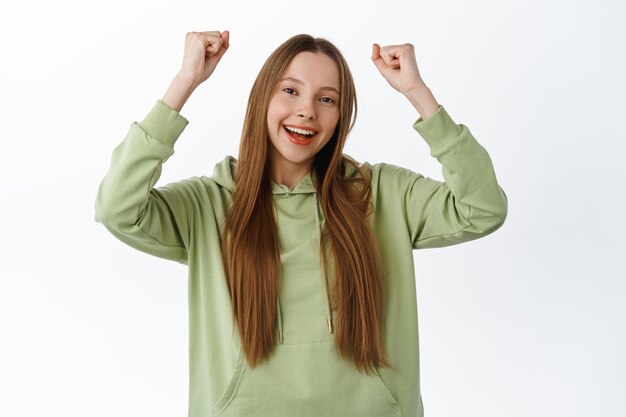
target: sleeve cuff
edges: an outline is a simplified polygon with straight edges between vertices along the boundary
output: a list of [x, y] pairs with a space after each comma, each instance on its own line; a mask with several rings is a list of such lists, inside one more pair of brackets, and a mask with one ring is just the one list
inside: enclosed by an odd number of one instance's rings
[[146, 133], [165, 145], [172, 147], [190, 121], [168, 106], [160, 100], [157, 101], [151, 110], [139, 125]]
[[420, 116], [412, 127], [422, 136], [429, 146], [433, 155], [437, 149], [445, 148], [452, 141], [460, 136], [463, 129], [461, 125], [456, 124], [446, 111], [443, 105], [440, 105], [438, 110], [424, 121]]

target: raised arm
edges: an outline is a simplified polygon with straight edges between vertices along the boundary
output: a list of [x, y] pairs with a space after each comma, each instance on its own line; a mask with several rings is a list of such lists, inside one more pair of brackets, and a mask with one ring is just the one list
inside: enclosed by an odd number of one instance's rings
[[153, 255], [185, 263], [187, 259], [190, 223], [197, 195], [201, 192], [199, 182], [194, 179], [177, 182], [158, 188], [153, 188], [160, 177], [162, 165], [174, 152], [174, 145], [189, 121], [178, 113], [194, 90], [209, 77], [228, 47], [229, 32], [191, 32], [186, 35], [185, 52], [181, 69], [172, 82], [162, 100], [158, 100], [142, 122], [132, 124], [124, 140], [114, 149], [110, 168], [100, 185], [95, 202], [96, 220], [106, 226], [117, 238], [133, 247]]
[[[397, 210], [397, 215], [404, 217], [413, 248], [441, 247], [475, 239], [493, 232], [503, 224], [507, 214], [507, 198], [497, 181], [492, 162], [487, 152], [476, 140], [466, 126], [454, 122], [443, 106], [439, 105], [429, 89], [422, 80], [417, 67], [413, 46], [409, 44], [380, 47], [374, 43], [372, 60], [389, 84], [404, 95], [413, 104], [420, 116], [413, 126], [427, 142], [434, 157], [442, 164], [444, 182], [434, 180], [406, 169], [383, 164], [373, 180], [378, 181], [378, 199], [387, 211]], [[399, 202], [398, 209], [388, 207]]]

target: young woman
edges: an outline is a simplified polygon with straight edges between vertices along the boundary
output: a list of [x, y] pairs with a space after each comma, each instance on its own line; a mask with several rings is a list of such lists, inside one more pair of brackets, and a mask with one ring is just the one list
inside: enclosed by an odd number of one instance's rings
[[372, 61], [388, 83], [411, 102], [420, 116], [413, 125], [443, 166], [444, 183], [389, 164], [359, 164], [341, 152], [358, 110], [350, 69], [338, 49], [326, 40], [305, 35], [294, 36], [278, 47], [265, 62], [251, 90], [237, 159], [229, 156], [217, 164], [212, 177], [195, 177], [154, 189], [164, 163], [173, 153], [173, 147], [188, 122], [179, 112], [194, 89], [210, 76], [229, 46], [229, 32], [188, 32], [182, 66], [162, 100], [158, 100], [143, 122], [132, 124], [126, 138], [114, 151], [110, 169], [100, 186], [96, 201], [96, 218], [122, 241], [142, 251], [188, 265], [190, 326], [190, 416], [360, 416], [423, 416], [420, 392], [416, 292], [412, 249], [447, 246], [493, 233], [504, 221], [508, 202], [497, 181], [489, 156], [463, 124], [456, 124], [437, 102], [419, 74], [412, 44], [373, 46]]

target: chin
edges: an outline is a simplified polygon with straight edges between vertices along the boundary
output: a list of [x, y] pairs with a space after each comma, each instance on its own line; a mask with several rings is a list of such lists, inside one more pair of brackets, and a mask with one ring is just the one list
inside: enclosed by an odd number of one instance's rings
[[314, 155], [297, 155], [281, 154], [281, 155], [284, 160], [289, 162], [293, 164], [303, 164], [313, 160], [314, 159]]

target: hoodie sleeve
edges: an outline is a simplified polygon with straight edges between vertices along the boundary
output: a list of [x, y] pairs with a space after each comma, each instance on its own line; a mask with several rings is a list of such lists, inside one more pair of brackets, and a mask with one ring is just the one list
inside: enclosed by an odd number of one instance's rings
[[124, 140], [114, 149], [109, 170], [99, 186], [95, 204], [95, 219], [106, 227], [112, 234], [125, 243], [141, 251], [163, 258], [186, 264], [193, 194], [189, 179], [158, 188], [153, 188], [160, 176], [162, 164], [174, 153], [173, 146], [188, 123], [185, 118], [162, 102], [159, 99], [143, 121], [132, 123]]
[[442, 165], [444, 182], [437, 181], [406, 169], [388, 165], [382, 167], [379, 174], [379, 194], [392, 205], [400, 203], [401, 211], [397, 213], [403, 217], [414, 249], [448, 246], [482, 237], [493, 232], [503, 224], [507, 214], [507, 198], [497, 181], [491, 160], [487, 152], [476, 140], [466, 126], [454, 122], [441, 104], [437, 112], [425, 120], [420, 117], [412, 126], [421, 135], [430, 147], [431, 153]]

